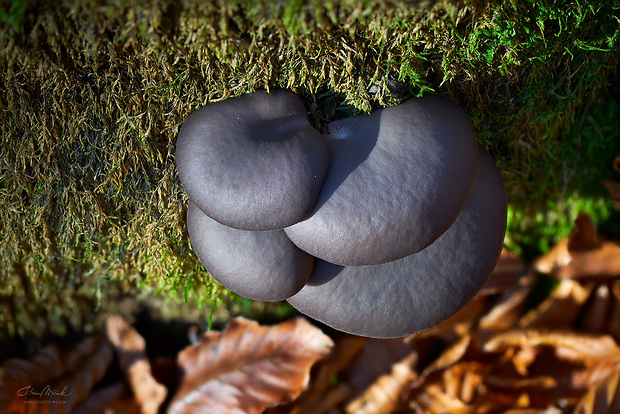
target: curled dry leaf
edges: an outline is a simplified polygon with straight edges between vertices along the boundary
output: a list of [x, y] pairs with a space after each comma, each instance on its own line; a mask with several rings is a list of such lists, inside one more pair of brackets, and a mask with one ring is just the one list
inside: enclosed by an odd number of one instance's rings
[[482, 288], [481, 293], [486, 294], [486, 295], [498, 292], [515, 285], [518, 281], [521, 275], [525, 272], [526, 268], [524, 263], [520, 256], [519, 256], [505, 248], [503, 248], [499, 259], [489, 279]]
[[333, 380], [338, 378], [338, 373], [350, 366], [352, 362], [362, 351], [369, 338], [362, 337], [336, 332], [334, 340], [335, 345], [331, 353], [315, 365], [314, 370], [308, 390], [291, 403], [267, 409], [264, 413], [273, 414], [282, 414], [286, 413], [307, 414], [325, 413], [333, 409], [352, 394], [350, 382], [339, 380], [335, 385]]
[[123, 383], [118, 383], [112, 385], [106, 386], [95, 391], [83, 402], [70, 414], [134, 414], [140, 412], [140, 408], [134, 398]]
[[114, 347], [118, 356], [119, 363], [121, 370], [124, 374], [139, 405], [143, 414], [154, 414], [158, 412], [166, 397], [167, 393], [167, 389], [155, 380], [151, 372], [151, 367], [146, 355], [146, 345], [144, 340], [121, 316], [112, 316], [107, 319], [106, 328], [107, 337]]
[[545, 300], [540, 305], [526, 313], [519, 321], [519, 326], [523, 328], [537, 328], [552, 327], [555, 329], [570, 329], [581, 313], [592, 291], [592, 284], [585, 286], [574, 280], [564, 278]]
[[62, 352], [54, 345], [47, 346], [37, 354], [28, 360], [11, 359], [4, 362], [0, 370], [0, 406], [10, 413], [29, 413], [40, 412], [41, 408], [53, 410], [57, 413], [70, 413], [74, 407], [86, 398], [95, 384], [102, 379], [110, 364], [113, 357], [111, 348], [102, 335], [96, 335], [88, 338], [67, 352]]
[[597, 413], [604, 414], [614, 414], [620, 412], [620, 369], [597, 386], [588, 391], [586, 395], [579, 401], [574, 410], [574, 414], [593, 414]]
[[599, 359], [620, 356], [620, 348], [611, 337], [605, 335], [600, 336], [580, 334], [575, 332], [547, 332], [535, 330], [520, 330], [519, 329], [497, 334], [486, 342], [483, 347], [484, 352], [501, 352], [510, 347], [529, 347], [546, 346], [552, 347], [565, 359], [575, 361], [581, 361], [594, 358]]
[[504, 330], [509, 329], [515, 326], [520, 316], [522, 311], [526, 305], [526, 301], [532, 290], [534, 279], [534, 275], [530, 273], [521, 278], [516, 286], [507, 289], [500, 299], [498, 303], [485, 314], [479, 321], [479, 327], [483, 330], [487, 331]]
[[243, 318], [235, 318], [223, 332], [209, 332], [203, 335], [200, 343], [189, 347], [179, 353], [178, 364], [182, 372], [179, 388], [168, 409], [168, 413], [187, 413], [202, 412], [225, 413], [261, 413], [266, 407], [286, 402], [296, 398], [308, 386], [310, 369], [315, 362], [329, 353], [333, 343], [331, 339], [304, 319], [297, 318], [272, 327], [265, 327]]
[[620, 276], [620, 245], [614, 242], [603, 240], [597, 235], [594, 223], [588, 215], [580, 213], [575, 221], [575, 227], [569, 236], [561, 241], [545, 255], [535, 261], [534, 268], [541, 273], [551, 274], [559, 278], [572, 278], [576, 279], [595, 278], [607, 278]]
[[348, 414], [388, 414], [394, 412], [402, 406], [403, 402], [403, 397], [411, 382], [418, 378], [413, 366], [417, 361], [417, 352], [411, 352], [410, 354], [392, 365], [390, 372], [381, 376], [375, 381], [359, 396], [353, 400], [346, 406], [345, 411]]

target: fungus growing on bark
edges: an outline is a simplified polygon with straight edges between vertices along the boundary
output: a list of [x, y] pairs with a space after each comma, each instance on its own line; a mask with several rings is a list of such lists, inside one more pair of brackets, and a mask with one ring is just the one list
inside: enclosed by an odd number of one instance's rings
[[330, 123], [325, 137], [330, 151], [331, 163], [316, 205], [310, 218], [286, 228], [286, 233], [297, 246], [315, 256], [335, 264], [360, 266], [384, 263], [405, 257], [423, 249], [435, 240], [453, 223], [466, 200], [472, 184], [477, 162], [477, 150], [474, 130], [465, 112], [451, 101], [434, 95], [417, 99], [412, 99], [400, 105], [375, 111], [369, 115], [349, 118]]
[[307, 286], [288, 300], [299, 311], [336, 329], [358, 335], [383, 338], [403, 336], [430, 328], [454, 314], [474, 296], [490, 275], [500, 255], [506, 226], [506, 192], [498, 169], [484, 149], [480, 149], [476, 177], [467, 202], [450, 228], [433, 243], [419, 252], [401, 259], [383, 264], [368, 266], [347, 266], [342, 268], [328, 281], [317, 286]]
[[301, 312], [340, 330], [359, 335], [384, 338], [402, 336], [432, 327], [461, 309], [475, 294], [490, 275], [501, 251], [506, 225], [506, 194], [500, 173], [485, 150], [476, 145], [473, 128], [464, 111], [450, 101], [434, 96], [416, 99], [372, 114], [331, 122], [324, 137], [309, 125], [302, 101], [290, 92], [276, 91], [271, 94], [260, 92], [210, 105], [191, 115], [181, 130], [177, 146], [177, 163], [181, 181], [189, 195], [188, 228], [194, 250], [206, 269], [227, 288], [252, 300], [273, 301], [286, 299]]
[[309, 123], [303, 101], [294, 93], [283, 90], [276, 90], [269, 93], [263, 91], [211, 104], [197, 110], [189, 116], [179, 133], [177, 141], [176, 160], [180, 179], [189, 197], [206, 214], [217, 221], [228, 226], [247, 230], [273, 230], [291, 225], [307, 217], [314, 205], [328, 167], [329, 157], [324, 139]]

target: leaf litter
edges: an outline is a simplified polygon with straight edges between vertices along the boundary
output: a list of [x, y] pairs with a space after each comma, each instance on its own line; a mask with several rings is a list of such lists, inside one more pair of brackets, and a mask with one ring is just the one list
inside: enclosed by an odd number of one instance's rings
[[[0, 368], [0, 413], [190, 413], [213, 412], [221, 413], [368, 414], [409, 413], [612, 413], [620, 413], [620, 244], [598, 234], [592, 218], [579, 213], [571, 234], [529, 265], [514, 253], [504, 250], [492, 276], [477, 296], [457, 314], [432, 329], [402, 338], [386, 340], [362, 338], [319, 327], [304, 318], [294, 318], [270, 327], [242, 318], [234, 318], [224, 330], [196, 334], [195, 329], [187, 334], [195, 340], [178, 354], [156, 359], [148, 356], [149, 343], [121, 316], [108, 317], [105, 333], [94, 334], [67, 350], [51, 344], [29, 359], [7, 359]], [[547, 294], [540, 298], [540, 284], [552, 285]], [[63, 404], [33, 404], [33, 400], [54, 400]]]

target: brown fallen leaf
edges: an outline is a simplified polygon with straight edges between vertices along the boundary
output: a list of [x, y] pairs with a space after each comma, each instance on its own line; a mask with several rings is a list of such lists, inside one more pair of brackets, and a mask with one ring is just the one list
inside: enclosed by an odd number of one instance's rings
[[502, 291], [515, 285], [518, 281], [521, 275], [525, 272], [526, 268], [524, 263], [520, 256], [519, 256], [505, 248], [503, 248], [499, 259], [490, 277], [481, 290], [481, 293], [486, 294], [486, 295]]
[[412, 336], [402, 338], [386, 339], [367, 339], [365, 344], [361, 351], [358, 355], [344, 371], [342, 377], [349, 385], [353, 396], [363, 393], [373, 382], [383, 375], [388, 374], [391, 370], [392, 366], [402, 360], [416, 351], [415, 345], [412, 341]]
[[477, 410], [472, 406], [465, 403], [458, 398], [448, 394], [443, 390], [439, 384], [433, 384], [418, 392], [410, 401], [409, 406], [413, 413], [443, 413], [466, 414], [480, 412], [486, 412]]
[[118, 383], [98, 389], [88, 396], [88, 398], [72, 411], [71, 414], [134, 414], [140, 412], [140, 408], [134, 397], [123, 383]]
[[287, 402], [297, 397], [308, 386], [310, 369], [315, 362], [329, 353], [333, 345], [333, 341], [303, 318], [294, 319], [272, 327], [261, 326], [253, 321], [238, 317], [231, 321], [223, 332], [209, 332], [203, 335], [199, 344], [190, 346], [179, 353], [178, 364], [182, 372], [179, 387], [168, 408], [170, 414], [202, 412], [260, 414], [266, 407]]
[[533, 347], [540, 346], [548, 346], [552, 347], [564, 358], [569, 360], [578, 361], [594, 358], [599, 359], [620, 356], [620, 348], [611, 337], [604, 335], [590, 335], [567, 331], [565, 332], [548, 332], [536, 330], [519, 329], [509, 331], [500, 333], [489, 339], [484, 345], [482, 349], [486, 352], [500, 352], [509, 347], [519, 346], [520, 347], [529, 346]]
[[270, 408], [265, 411], [266, 414], [310, 414], [325, 413], [335, 408], [352, 394], [352, 382], [342, 378], [342, 371], [352, 365], [352, 361], [361, 353], [369, 339], [340, 332], [334, 332], [335, 345], [331, 353], [314, 365], [310, 384], [307, 390], [291, 403]]
[[400, 408], [403, 403], [403, 398], [409, 387], [409, 384], [417, 378], [414, 366], [417, 361], [417, 353], [413, 351], [402, 359], [393, 364], [389, 373], [382, 375], [375, 381], [359, 396], [350, 402], [345, 408], [346, 414], [390, 414]]
[[534, 282], [534, 275], [530, 273], [521, 278], [516, 286], [507, 289], [500, 299], [498, 303], [487, 312], [479, 321], [479, 326], [482, 330], [487, 331], [507, 330], [514, 327], [519, 319], [522, 311], [526, 305], [526, 301], [532, 290]]
[[598, 248], [601, 243], [601, 241], [597, 233], [595, 221], [587, 213], [579, 212], [574, 222], [575, 224], [571, 232], [568, 237], [568, 242], [567, 247], [570, 252], [579, 252], [591, 250]]
[[0, 407], [5, 409], [7, 413], [36, 413], [43, 412], [68, 413], [89, 395], [94, 384], [101, 380], [111, 363], [113, 356], [112, 350], [102, 335], [95, 335], [85, 339], [71, 350], [63, 353], [56, 345], [51, 345], [44, 348], [37, 354], [28, 360], [12, 359], [5, 361], [0, 369]]
[[609, 376], [606, 380], [590, 390], [587, 393], [577, 404], [574, 411], [575, 414], [614, 414], [620, 412], [620, 369], [613, 374]]
[[617, 209], [620, 209], [620, 183], [609, 180], [604, 180], [603, 183], [605, 187], [606, 187], [610, 194], [614, 205]]
[[519, 327], [532, 329], [537, 328], [552, 327], [556, 330], [561, 329], [568, 329], [572, 328], [575, 321], [581, 314], [591, 293], [593, 288], [592, 284], [586, 285], [582, 284], [577, 281], [569, 279], [562, 279], [558, 285], [542, 303], [522, 316], [518, 323]]
[[167, 397], [167, 389], [155, 380], [151, 372], [151, 367], [146, 355], [146, 345], [144, 340], [121, 316], [110, 316], [106, 322], [106, 332], [108, 339], [113, 345], [117, 354], [121, 370], [128, 382], [135, 398], [140, 407], [142, 414], [156, 414]]
[[538, 272], [549, 274], [559, 278], [585, 279], [590, 278], [607, 278], [620, 276], [620, 244], [610, 241], [604, 240], [597, 235], [594, 223], [590, 217], [580, 212], [575, 222], [575, 227], [569, 236], [563, 239], [547, 253], [534, 262], [534, 267]]

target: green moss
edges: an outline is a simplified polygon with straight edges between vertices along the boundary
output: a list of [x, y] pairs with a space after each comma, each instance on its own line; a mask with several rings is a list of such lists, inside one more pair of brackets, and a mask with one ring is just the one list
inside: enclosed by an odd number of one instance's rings
[[506, 181], [511, 209], [509, 244], [523, 250], [541, 251], [566, 232], [577, 209], [589, 209], [605, 224], [612, 216], [599, 184], [610, 158], [619, 153], [618, 107], [606, 91], [609, 75], [617, 69], [620, 46], [620, 5], [616, 1], [431, 2], [415, 7], [407, 1], [285, 1], [247, 0], [202, 2], [167, 0], [153, 4], [127, 0], [88, 2], [61, 0], [50, 2], [3, 2], [0, 37], [0, 222], [0, 322], [5, 336], [80, 326], [127, 291], [167, 292], [200, 308], [225, 295], [199, 264], [188, 243], [185, 225], [186, 197], [178, 182], [174, 161], [175, 139], [181, 124], [192, 111], [205, 104], [260, 89], [280, 87], [291, 89], [305, 98], [312, 124], [321, 129], [333, 118], [365, 112], [433, 91], [450, 97], [469, 110], [480, 141], [494, 155]]

